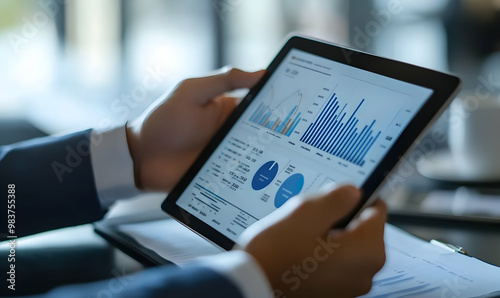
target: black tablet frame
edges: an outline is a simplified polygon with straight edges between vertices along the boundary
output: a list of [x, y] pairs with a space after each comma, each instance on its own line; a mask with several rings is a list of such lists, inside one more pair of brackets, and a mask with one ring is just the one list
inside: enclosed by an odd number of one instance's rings
[[336, 227], [344, 227], [377, 192], [390, 173], [409, 150], [445, 109], [460, 89], [461, 81], [458, 77], [428, 69], [393, 60], [336, 45], [299, 36], [293, 36], [286, 43], [270, 64], [262, 78], [249, 92], [212, 139], [191, 167], [161, 205], [162, 209], [184, 225], [203, 237], [226, 250], [230, 249], [235, 245], [233, 241], [189, 212], [178, 206], [176, 202], [192, 180], [258, 93], [291, 49], [297, 49], [357, 68], [401, 81], [431, 89], [433, 93], [414, 117], [376, 167], [362, 186], [363, 198], [355, 209], [336, 225]]

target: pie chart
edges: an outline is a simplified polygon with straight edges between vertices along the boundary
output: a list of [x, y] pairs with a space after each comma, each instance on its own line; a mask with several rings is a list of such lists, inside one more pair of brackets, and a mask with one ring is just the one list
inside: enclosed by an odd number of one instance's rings
[[278, 163], [274, 161], [268, 161], [258, 169], [254, 176], [252, 180], [252, 188], [255, 190], [260, 190], [268, 186], [273, 180], [276, 176], [278, 172], [278, 167], [279, 169]]
[[304, 177], [301, 173], [296, 173], [287, 178], [282, 184], [278, 190], [276, 194], [274, 204], [276, 208], [281, 207], [287, 200], [296, 195], [300, 193], [304, 185]]

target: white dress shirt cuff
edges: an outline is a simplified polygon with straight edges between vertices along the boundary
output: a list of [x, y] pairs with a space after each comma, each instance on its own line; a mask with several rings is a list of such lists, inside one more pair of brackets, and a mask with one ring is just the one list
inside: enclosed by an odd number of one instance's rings
[[142, 193], [135, 185], [133, 165], [133, 161], [130, 155], [128, 147], [125, 126], [121, 126], [110, 130], [104, 131], [93, 130], [91, 136], [91, 144], [90, 148], [91, 154], [91, 159], [97, 193], [103, 209], [106, 209], [118, 199], [133, 197]]
[[235, 284], [240, 290], [244, 297], [249, 298], [268, 298], [273, 297], [270, 284], [261, 268], [253, 257], [244, 251], [236, 250], [209, 257], [200, 258], [198, 264], [209, 268], [225, 276]]

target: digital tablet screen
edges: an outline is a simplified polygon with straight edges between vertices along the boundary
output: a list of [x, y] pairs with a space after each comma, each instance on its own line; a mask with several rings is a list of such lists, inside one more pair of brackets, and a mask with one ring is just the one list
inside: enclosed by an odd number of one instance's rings
[[291, 49], [266, 83], [255, 97], [176, 202], [178, 206], [212, 227], [233, 241], [249, 226], [278, 208], [294, 195], [310, 193], [331, 182], [349, 183], [359, 187], [363, 184], [425, 102], [432, 95], [433, 90], [356, 68], [296, 49]]

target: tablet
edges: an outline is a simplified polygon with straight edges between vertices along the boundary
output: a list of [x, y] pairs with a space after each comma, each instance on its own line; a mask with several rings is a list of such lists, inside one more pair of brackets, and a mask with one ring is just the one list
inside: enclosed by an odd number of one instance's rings
[[278, 208], [295, 195], [313, 193], [324, 185], [334, 182], [352, 184], [362, 189], [363, 195], [362, 201], [339, 225], [344, 226], [366, 205], [374, 200], [384, 181], [416, 140], [436, 119], [458, 92], [460, 79], [450, 75], [315, 40], [295, 36], [289, 39], [269, 66], [263, 78], [252, 88], [178, 184], [163, 202], [162, 209], [192, 230], [224, 249], [231, 249], [239, 235], [249, 226]]

